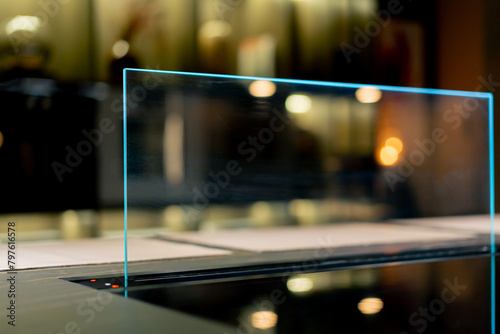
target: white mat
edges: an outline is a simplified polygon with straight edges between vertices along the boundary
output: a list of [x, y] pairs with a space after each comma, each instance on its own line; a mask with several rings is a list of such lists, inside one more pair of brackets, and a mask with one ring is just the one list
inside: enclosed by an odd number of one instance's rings
[[[465, 231], [486, 234], [491, 233], [491, 217], [488, 215], [472, 215], [468, 216], [441, 217], [429, 218], [412, 219], [398, 220], [394, 220], [395, 223], [416, 226], [421, 226], [437, 228], [450, 231], [450, 230], [457, 231]], [[498, 236], [500, 233], [500, 228], [499, 224], [496, 224], [497, 216], [495, 216], [495, 222], [494, 233]]]
[[[21, 269], [51, 267], [111, 263], [124, 263], [124, 239], [86, 239], [85, 240], [38, 242], [17, 242], [15, 252], [15, 269]], [[140, 261], [212, 256], [231, 255], [230, 251], [221, 250], [198, 246], [175, 243], [159, 240], [129, 238], [128, 243], [129, 248], [128, 255], [129, 261]], [[0, 244], [0, 270], [7, 270], [7, 244]]]
[[349, 247], [389, 244], [439, 242], [472, 239], [476, 236], [470, 233], [462, 232], [451, 232], [421, 227], [373, 223], [348, 223], [344, 224], [334, 224], [308, 228], [290, 227], [255, 230], [232, 230], [208, 232], [191, 232], [168, 234], [160, 234], [161, 238], [237, 250], [243, 250], [255, 252], [266, 252], [326, 248]]

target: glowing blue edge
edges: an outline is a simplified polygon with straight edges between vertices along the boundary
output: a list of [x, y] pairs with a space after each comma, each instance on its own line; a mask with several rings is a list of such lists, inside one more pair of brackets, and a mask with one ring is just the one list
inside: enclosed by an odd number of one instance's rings
[[124, 161], [123, 165], [124, 177], [124, 248], [125, 246], [124, 255], [124, 259], [125, 263], [124, 268], [124, 295], [127, 299], [128, 291], [127, 293], [128, 281], [128, 257], [127, 234], [127, 112], [126, 89], [126, 77], [127, 69], [124, 69], [123, 72], [123, 157]]
[[496, 251], [494, 226], [495, 214], [495, 208], [494, 163], [494, 110], [493, 95], [488, 92], [489, 106], [489, 157], [490, 179], [490, 201], [491, 231], [490, 230], [491, 244], [491, 293], [491, 329], [492, 333], [495, 334], [496, 330], [496, 290], [495, 284], [496, 280], [496, 272], [495, 255]]
[[127, 68], [123, 71], [129, 71], [151, 73], [157, 73], [179, 75], [194, 76], [218, 78], [233, 79], [256, 80], [265, 80], [274, 82], [298, 84], [311, 85], [318, 85], [328, 87], [350, 88], [355, 89], [363, 87], [371, 87], [379, 89], [383, 91], [390, 91], [416, 93], [425, 94], [444, 95], [483, 98], [489, 98], [491, 94], [489, 93], [452, 90], [407, 87], [389, 86], [366, 84], [341, 83], [339, 82], [315, 81], [306, 80], [260, 77], [249, 76], [227, 75], [204, 73], [184, 72], [142, 69]]
[[[493, 141], [494, 137], [493, 128], [493, 95], [490, 93], [424, 88], [404, 87], [364, 84], [342, 83], [337, 82], [315, 81], [291, 79], [246, 76], [228, 75], [188, 72], [126, 68], [123, 70], [124, 110], [124, 202], [125, 207], [124, 212], [125, 244], [125, 287], [127, 287], [127, 210], [126, 172], [127, 174], [126, 163], [126, 71], [157, 73], [179, 75], [246, 80], [265, 80], [275, 82], [333, 87], [357, 89], [363, 87], [371, 87], [379, 89], [383, 91], [390, 91], [414, 93], [425, 94], [485, 98], [489, 99], [489, 152], [490, 184], [490, 206], [491, 228], [490, 234], [491, 262], [491, 317], [492, 333], [495, 334], [495, 259], [494, 255], [496, 251], [494, 233], [494, 224], [495, 210], [494, 203], [495, 199], [494, 192], [494, 145]], [[125, 296], [127, 296], [127, 292], [125, 288]]]

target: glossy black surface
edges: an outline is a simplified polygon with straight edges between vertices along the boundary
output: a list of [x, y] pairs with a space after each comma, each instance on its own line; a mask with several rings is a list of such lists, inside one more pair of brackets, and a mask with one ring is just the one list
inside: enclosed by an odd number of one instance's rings
[[[210, 279], [210, 275], [198, 276], [195, 281], [155, 285], [153, 280], [147, 285], [133, 287], [128, 290], [128, 297], [187, 313], [197, 318], [208, 319], [233, 326], [235, 333], [397, 333], [491, 333], [491, 257], [483, 256], [430, 262], [410, 263], [392, 263], [376, 266], [368, 266], [351, 269], [308, 272], [290, 270], [271, 274], [256, 274], [240, 277]], [[277, 315], [277, 322], [274, 327], [264, 330], [252, 327], [252, 314], [257, 312], [272, 312]], [[383, 307], [376, 314], [362, 314], [359, 304], [364, 298], [377, 298], [368, 301], [369, 306], [383, 301]], [[308, 292], [295, 292], [290, 279], [301, 279], [294, 282], [313, 282]], [[106, 277], [84, 285], [102, 288]], [[140, 274], [135, 280], [140, 280]]]
[[[261, 311], [272, 311], [278, 315], [277, 325], [269, 333], [466, 333], [490, 333], [490, 257], [437, 262], [383, 266], [383, 267], [304, 274], [298, 277], [314, 282], [310, 292], [298, 293], [290, 292], [287, 282], [297, 275], [281, 274], [256, 277], [218, 280], [202, 283], [184, 283], [153, 289], [129, 292], [130, 297], [230, 324], [236, 327], [241, 333], [262, 332], [251, 326], [251, 314]], [[383, 303], [383, 308], [376, 314], [363, 314], [358, 307], [359, 302], [368, 297], [379, 298]]]

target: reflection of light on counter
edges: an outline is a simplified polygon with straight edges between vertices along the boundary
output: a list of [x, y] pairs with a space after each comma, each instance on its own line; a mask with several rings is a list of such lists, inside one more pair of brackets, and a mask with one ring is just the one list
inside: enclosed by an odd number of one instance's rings
[[4, 137], [2, 132], [0, 130], [0, 149], [3, 145], [4, 141]]
[[296, 293], [300, 293], [309, 291], [313, 288], [314, 284], [312, 280], [310, 278], [304, 277], [296, 277], [288, 279], [287, 283], [287, 287], [289, 291]]
[[382, 165], [389, 166], [395, 164], [398, 159], [399, 155], [397, 150], [393, 147], [389, 146], [384, 146], [380, 151], [380, 161]]
[[221, 20], [213, 20], [207, 22], [203, 24], [199, 31], [200, 37], [209, 39], [216, 38], [221, 38], [226, 37], [230, 34], [232, 29], [230, 25], [226, 22]]
[[259, 329], [268, 329], [274, 327], [277, 323], [278, 317], [276, 313], [269, 311], [258, 311], [260, 312], [256, 312], [251, 315], [251, 322], [253, 327]]
[[276, 90], [276, 86], [273, 82], [269, 81], [262, 80], [259, 80], [252, 82], [249, 87], [249, 90], [250, 94], [256, 97], [269, 97], [275, 94]]
[[384, 305], [382, 300], [380, 298], [376, 298], [372, 297], [373, 298], [365, 298], [361, 300], [358, 304], [358, 308], [361, 313], [366, 314], [375, 314], [381, 311]]
[[396, 150], [398, 154], [402, 152], [403, 148], [403, 144], [401, 140], [399, 138], [395, 137], [390, 137], [392, 138], [387, 139], [385, 143], [385, 146], [392, 147]]
[[128, 52], [130, 47], [128, 42], [124, 40], [117, 40], [119, 41], [115, 42], [112, 48], [112, 52], [113, 56], [117, 59], [124, 57]]
[[374, 87], [373, 87], [365, 86], [367, 87], [362, 87], [356, 90], [355, 95], [358, 101], [362, 103], [373, 103], [377, 102], [381, 99], [382, 95], [382, 92], [378, 89]]
[[309, 96], [298, 94], [294, 94], [289, 96], [286, 100], [285, 104], [288, 111], [292, 113], [304, 113], [310, 110], [312, 103], [312, 102]]
[[17, 31], [21, 31], [36, 32], [40, 27], [41, 23], [39, 18], [35, 16], [28, 16], [18, 15], [11, 20], [7, 23], [5, 28], [5, 32], [9, 35]]

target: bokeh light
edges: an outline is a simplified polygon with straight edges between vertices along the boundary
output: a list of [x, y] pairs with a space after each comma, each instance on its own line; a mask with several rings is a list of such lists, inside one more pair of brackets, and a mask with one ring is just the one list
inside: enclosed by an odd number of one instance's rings
[[117, 59], [119, 59], [125, 56], [128, 52], [130, 47], [128, 42], [124, 40], [119, 40], [113, 45], [112, 50], [113, 56]]
[[392, 138], [388, 138], [385, 143], [385, 146], [392, 147], [398, 152], [398, 154], [402, 152], [403, 148], [403, 144], [401, 140], [399, 138], [395, 137], [390, 137]]
[[277, 323], [278, 317], [276, 313], [269, 311], [258, 311], [260, 312], [256, 312], [251, 315], [251, 322], [253, 327], [259, 329], [265, 330], [274, 327]]
[[376, 298], [372, 297], [370, 298], [365, 298], [361, 300], [358, 304], [358, 308], [361, 313], [369, 315], [379, 313], [382, 309], [384, 305], [383, 301], [379, 298]]
[[310, 110], [312, 105], [312, 103], [311, 98], [306, 95], [298, 94], [294, 94], [289, 96], [286, 100], [285, 105], [287, 110], [292, 113], [304, 113]]
[[273, 82], [264, 80], [258, 80], [252, 82], [249, 87], [249, 91], [252, 96], [259, 97], [269, 97], [275, 94], [276, 90], [276, 86]]
[[293, 278], [290, 278], [287, 282], [287, 287], [289, 291], [296, 293], [300, 293], [310, 291], [313, 287], [313, 282], [310, 278], [302, 277], [297, 277]]
[[358, 101], [362, 103], [374, 103], [378, 102], [381, 98], [382, 96], [382, 92], [378, 88], [366, 86], [367, 87], [362, 87], [356, 90], [355, 95]]
[[397, 161], [399, 156], [398, 152], [394, 147], [390, 146], [384, 146], [380, 151], [380, 161], [382, 165], [389, 166], [394, 165]]

